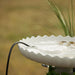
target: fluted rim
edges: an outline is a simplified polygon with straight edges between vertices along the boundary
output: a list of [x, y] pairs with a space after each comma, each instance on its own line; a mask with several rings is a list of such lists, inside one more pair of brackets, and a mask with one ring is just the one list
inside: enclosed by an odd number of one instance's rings
[[[66, 36], [66, 37], [60, 35], [58, 36], [50, 35], [52, 36], [43, 35], [45, 36], [39, 36], [35, 37], [33, 36], [29, 38], [28, 36], [25, 40], [24, 38], [21, 40], [19, 41], [24, 42], [30, 45], [32, 47], [25, 47], [24, 45], [20, 44], [18, 44], [19, 48], [23, 55], [27, 57], [28, 58], [41, 63], [45, 63], [50, 65], [51, 64], [53, 65], [59, 66], [63, 67], [65, 65], [67, 67], [75, 67], [74, 64], [75, 66], [74, 61], [75, 63], [75, 52], [74, 54], [75, 50], [74, 52], [75, 48], [75, 46], [72, 51], [69, 50], [71, 54], [72, 52], [73, 56], [69, 57], [71, 56], [64, 56], [63, 54], [65, 53], [61, 53], [61, 51], [60, 50], [56, 51], [58, 53], [54, 54], [51, 54], [47, 52], [49, 50], [45, 51], [47, 50], [43, 51], [44, 50], [40, 48], [40, 49], [36, 47], [35, 43], [36, 44], [39, 43], [41, 40], [41, 42], [46, 41], [54, 41], [55, 43], [63, 41], [71, 42], [75, 42], [75, 37]], [[53, 64], [52, 63], [52, 62], [48, 62], [51, 61], [52, 60], [54, 60], [52, 61], [57, 60], [55, 61], [61, 63], [59, 64], [55, 64], [54, 61]], [[43, 58], [47, 58], [48, 56], [48, 60]], [[27, 53], [31, 55], [29, 55], [25, 54]], [[62, 64], [63, 62], [65, 64], [63, 65]], [[63, 50], [65, 48], [64, 46]], [[66, 55], [66, 53], [64, 54]], [[40, 60], [39, 58], [40, 56]], [[68, 49], [68, 46], [67, 47]], [[38, 59], [35, 59], [36, 58]], [[50, 60], [49, 59], [50, 57]]]

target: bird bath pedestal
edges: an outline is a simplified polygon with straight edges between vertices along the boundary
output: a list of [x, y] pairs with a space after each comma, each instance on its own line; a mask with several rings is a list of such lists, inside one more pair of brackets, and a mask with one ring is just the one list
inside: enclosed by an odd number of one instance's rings
[[73, 75], [73, 68], [59, 68], [57, 67], [55, 71], [57, 73], [59, 73], [59, 75], [63, 74], [61, 73], [66, 73], [68, 75]]

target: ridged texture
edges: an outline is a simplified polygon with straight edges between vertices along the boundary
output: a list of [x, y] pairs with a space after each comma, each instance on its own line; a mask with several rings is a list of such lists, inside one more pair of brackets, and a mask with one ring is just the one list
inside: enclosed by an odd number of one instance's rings
[[55, 35], [49, 36], [46, 35], [42, 37], [40, 36], [35, 37], [33, 36], [30, 38], [28, 37], [25, 39], [20, 40], [20, 41], [25, 43], [31, 46], [31, 47], [24, 46], [23, 44], [18, 44], [19, 49], [24, 56], [28, 58], [37, 62], [46, 64], [55, 66], [60, 67], [67, 67], [71, 68], [75, 67], [75, 37], [72, 37], [68, 36], [64, 37], [60, 35], [58, 36], [53, 36]]

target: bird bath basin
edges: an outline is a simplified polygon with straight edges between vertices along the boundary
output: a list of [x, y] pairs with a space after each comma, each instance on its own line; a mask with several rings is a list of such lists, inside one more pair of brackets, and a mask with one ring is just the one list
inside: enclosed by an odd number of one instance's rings
[[65, 36], [67, 37], [59, 36], [53, 36], [55, 35], [49, 36], [49, 37], [45, 35], [46, 36], [41, 37], [41, 36], [34, 37], [33, 35], [31, 38], [28, 37], [25, 39], [20, 40], [20, 42], [22, 42], [27, 44], [31, 47], [26, 46], [22, 44], [18, 44], [19, 49], [24, 56], [32, 60], [37, 62], [42, 63], [49, 65], [55, 66], [57, 67], [57, 71], [60, 71], [61, 73], [61, 70], [70, 72], [71, 71], [72, 73], [72, 69], [75, 68], [75, 37]]

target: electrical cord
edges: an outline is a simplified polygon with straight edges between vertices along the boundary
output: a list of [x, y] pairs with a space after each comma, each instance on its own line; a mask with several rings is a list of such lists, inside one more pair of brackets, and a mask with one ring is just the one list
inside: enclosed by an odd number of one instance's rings
[[7, 61], [6, 70], [6, 75], [8, 75], [8, 72], [9, 64], [11, 53], [13, 49], [13, 48], [15, 45], [20, 43], [25, 45], [26, 46], [31, 47], [29, 45], [23, 42], [15, 42], [11, 47], [9, 53]]

